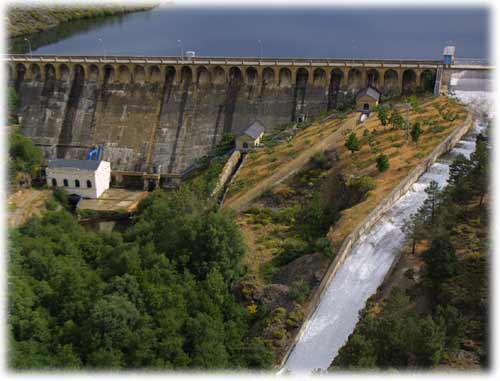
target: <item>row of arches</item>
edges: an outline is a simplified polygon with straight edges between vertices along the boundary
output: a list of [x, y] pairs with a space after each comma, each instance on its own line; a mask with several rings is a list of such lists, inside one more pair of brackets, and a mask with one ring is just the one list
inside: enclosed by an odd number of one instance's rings
[[88, 81], [95, 81], [106, 80], [107, 82], [132, 83], [160, 82], [168, 76], [172, 77], [177, 81], [181, 81], [183, 76], [188, 75], [195, 80], [198, 86], [221, 85], [233, 81], [245, 83], [251, 86], [261, 84], [265, 86], [289, 87], [295, 84], [337, 88], [359, 88], [369, 85], [382, 89], [389, 88], [396, 88], [404, 91], [405, 87], [428, 87], [427, 83], [434, 75], [435, 69], [409, 69], [341, 68], [329, 69], [321, 68], [304, 68], [272, 67], [256, 68], [251, 66], [247, 67], [227, 67], [217, 66], [209, 67], [201, 65], [195, 66], [122, 65], [118, 64], [99, 66], [95, 64], [44, 64], [42, 69], [37, 63], [27, 66], [22, 63], [15, 65], [15, 73], [9, 65], [11, 78], [31, 79], [35, 80], [54, 79], [65, 81], [69, 81], [77, 70]]

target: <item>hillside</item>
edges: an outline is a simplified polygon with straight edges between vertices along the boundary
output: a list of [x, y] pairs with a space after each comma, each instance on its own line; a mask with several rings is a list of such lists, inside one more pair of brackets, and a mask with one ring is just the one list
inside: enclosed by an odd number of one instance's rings
[[[332, 364], [331, 370], [345, 369], [434, 368], [447, 371], [460, 369], [477, 370], [488, 367], [488, 301], [489, 225], [491, 202], [488, 192], [488, 151], [485, 136], [479, 135], [476, 150], [469, 160], [459, 156], [450, 168], [449, 185], [441, 190], [433, 191], [431, 186], [427, 189], [428, 199], [410, 226], [408, 246], [403, 249], [397, 265], [360, 314], [360, 319], [354, 331]], [[412, 251], [412, 238], [416, 249]]]
[[[302, 314], [310, 296], [318, 285], [343, 240], [399, 182], [448, 135], [465, 121], [467, 114], [465, 107], [445, 97], [422, 97], [413, 101], [413, 108], [409, 114], [411, 127], [419, 122], [423, 132], [418, 142], [406, 141], [406, 131], [388, 124], [383, 127], [375, 112], [363, 124], [352, 124], [354, 113], [324, 122], [318, 122], [298, 133], [293, 138], [278, 144], [268, 144], [267, 148], [250, 153], [233, 184], [226, 206], [230, 207], [258, 187], [262, 192], [238, 213], [237, 221], [243, 232], [248, 250], [244, 260], [249, 272], [238, 288], [242, 302], [261, 316], [255, 330], [269, 341], [280, 357], [303, 318]], [[261, 189], [268, 176], [273, 176], [289, 165], [306, 150], [327, 139], [328, 135], [338, 131], [340, 135], [334, 143], [312, 154], [307, 162], [288, 177]], [[354, 132], [359, 142], [359, 150], [351, 154], [344, 144], [348, 136]], [[388, 156], [389, 168], [382, 172], [376, 166], [377, 159], [382, 153]]]
[[85, 8], [66, 6], [56, 6], [35, 6], [24, 7], [14, 6], [9, 8], [7, 13], [6, 22], [7, 32], [10, 38], [26, 35], [47, 30], [53, 28], [62, 23], [80, 19], [84, 19], [116, 15], [145, 10], [153, 6], [139, 6], [131, 7], [127, 6], [105, 5], [97, 7], [93, 6], [86, 6]]

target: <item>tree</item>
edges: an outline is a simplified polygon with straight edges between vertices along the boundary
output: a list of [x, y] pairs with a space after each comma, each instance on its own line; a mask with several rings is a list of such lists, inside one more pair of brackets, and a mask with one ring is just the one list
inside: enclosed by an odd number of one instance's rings
[[429, 186], [425, 188], [425, 193], [428, 195], [422, 206], [420, 207], [419, 212], [426, 223], [431, 224], [429, 225], [434, 226], [436, 222], [436, 214], [438, 206], [440, 193], [440, 187], [436, 181], [432, 180], [429, 184]]
[[393, 128], [394, 129], [403, 129], [404, 127], [405, 122], [403, 117], [399, 111], [398, 109], [394, 109], [391, 114], [390, 121]]
[[386, 126], [388, 122], [389, 118], [388, 111], [386, 107], [379, 105], [376, 108], [378, 118], [382, 126]]
[[480, 196], [480, 206], [482, 205], [484, 197], [488, 190], [489, 182], [489, 152], [486, 138], [481, 134], [479, 134], [476, 139], [476, 147], [475, 152], [472, 153], [470, 159], [472, 168], [469, 174], [473, 192]]
[[28, 172], [33, 176], [36, 174], [43, 162], [43, 155], [40, 149], [34, 145], [31, 139], [23, 135], [15, 129], [9, 134], [9, 155], [14, 162], [16, 171]]
[[377, 157], [376, 162], [377, 168], [380, 172], [384, 172], [389, 169], [389, 165], [390, 167], [388, 156], [384, 154], [381, 154]]
[[406, 234], [407, 238], [411, 240], [412, 248], [412, 255], [415, 255], [416, 247], [417, 243], [422, 239], [424, 231], [424, 222], [421, 214], [417, 213], [411, 215], [409, 219], [405, 220], [403, 227], [403, 232]]
[[423, 253], [422, 256], [427, 266], [427, 272], [430, 279], [434, 282], [440, 282], [456, 273], [458, 262], [453, 245], [445, 238], [435, 238], [432, 242], [430, 248]]
[[467, 159], [464, 155], [460, 154], [457, 157], [450, 166], [449, 173], [449, 192], [452, 198], [456, 202], [463, 202], [471, 198], [472, 192], [472, 187], [470, 175], [469, 175], [472, 168], [471, 161]]
[[352, 155], [355, 151], [359, 151], [360, 149], [360, 143], [355, 133], [353, 132], [346, 138], [345, 145], [346, 148], [351, 151]]
[[10, 86], [8, 88], [8, 104], [9, 122], [12, 123], [17, 123], [17, 109], [19, 98], [17, 93], [14, 87]]
[[423, 132], [423, 130], [420, 125], [420, 121], [419, 123], [418, 121], [414, 123], [411, 131], [411, 135], [413, 142], [417, 143], [419, 139]]

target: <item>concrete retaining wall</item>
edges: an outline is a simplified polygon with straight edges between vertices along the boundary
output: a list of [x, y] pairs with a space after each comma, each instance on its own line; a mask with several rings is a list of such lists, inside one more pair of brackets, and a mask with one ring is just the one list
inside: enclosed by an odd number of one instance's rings
[[213, 191], [211, 195], [213, 197], [221, 192], [228, 181], [235, 168], [238, 163], [241, 156], [241, 152], [239, 150], [235, 150], [231, 155], [224, 166], [219, 177], [217, 184]]
[[305, 318], [301, 327], [295, 336], [287, 351], [286, 351], [280, 364], [280, 368], [283, 367], [290, 354], [302, 335], [308, 322], [318, 306], [327, 287], [344, 261], [351, 251], [353, 246], [365, 232], [369, 230], [382, 216], [386, 212], [399, 200], [428, 169], [441, 155], [451, 150], [469, 130], [473, 123], [473, 118], [470, 112], [464, 124], [456, 129], [442, 142], [428, 156], [423, 162], [413, 169], [405, 179], [385, 198], [371, 212], [344, 240], [335, 258], [330, 265], [325, 274], [320, 284], [312, 296], [304, 314]]

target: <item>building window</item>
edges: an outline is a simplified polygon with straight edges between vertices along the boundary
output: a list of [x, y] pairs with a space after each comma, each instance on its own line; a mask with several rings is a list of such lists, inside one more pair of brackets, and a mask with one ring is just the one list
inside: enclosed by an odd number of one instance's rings
[[57, 187], [57, 182], [56, 178], [52, 178], [52, 185], [53, 187]]
[[366, 110], [369, 110], [369, 106], [370, 107], [368, 103], [365, 103], [363, 107], [365, 111]]
[[63, 180], [63, 185], [66, 187], [70, 186], [68, 184], [68, 180], [66, 179]]
[[248, 148], [248, 143], [246, 142], [243, 143], [243, 148], [246, 148], [244, 149]]
[[77, 178], [75, 181], [75, 187], [78, 188], [80, 187], [80, 182]]
[[92, 184], [90, 180], [88, 180], [86, 181], [87, 187], [88, 188], [92, 188]]

